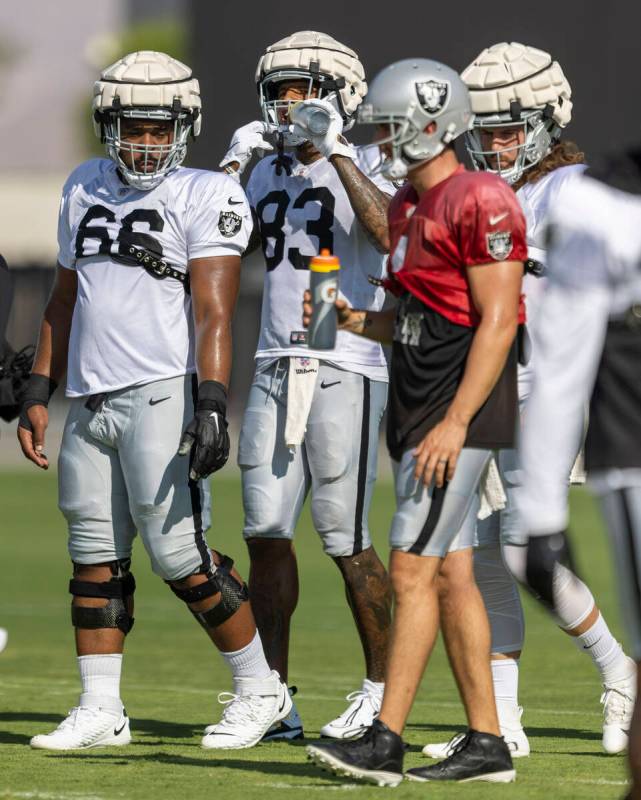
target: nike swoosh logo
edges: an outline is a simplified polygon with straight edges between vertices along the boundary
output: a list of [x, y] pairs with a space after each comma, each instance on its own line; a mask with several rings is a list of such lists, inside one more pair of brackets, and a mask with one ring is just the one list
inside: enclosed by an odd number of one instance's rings
[[234, 205], [238, 205], [243, 204], [243, 200], [235, 201], [230, 198], [228, 200], [228, 204], [233, 206]]
[[282, 701], [281, 705], [279, 709], [279, 713], [284, 709], [286, 702], [286, 698], [284, 697]]
[[118, 736], [124, 729], [126, 725], [126, 719], [125, 721], [119, 729], [114, 729], [114, 736]]
[[502, 220], [508, 216], [509, 212], [503, 212], [505, 213], [495, 216], [490, 216], [489, 219], [489, 224], [491, 225], [495, 225]]
[[321, 383], [321, 388], [324, 389], [328, 388], [335, 385], [339, 384], [342, 382], [340, 380], [335, 382], [327, 383], [323, 380]]
[[153, 406], [164, 401], [168, 399], [170, 399], [171, 396], [161, 398], [157, 399], [150, 398], [149, 403], [149, 405]]

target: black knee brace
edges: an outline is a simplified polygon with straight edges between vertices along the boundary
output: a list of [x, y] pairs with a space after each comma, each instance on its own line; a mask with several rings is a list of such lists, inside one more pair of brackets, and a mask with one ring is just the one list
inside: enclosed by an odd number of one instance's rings
[[541, 536], [532, 536], [528, 539], [525, 576], [526, 580], [525, 587], [531, 594], [551, 611], [556, 614], [554, 591], [554, 575], [557, 564], [576, 572], [573, 565], [571, 552], [566, 532], [562, 532]]
[[122, 559], [109, 564], [113, 576], [109, 582], [100, 582], [85, 581], [72, 578], [69, 585], [69, 592], [73, 595], [79, 597], [106, 598], [108, 602], [104, 607], [96, 608], [72, 605], [71, 614], [73, 627], [84, 629], [119, 628], [125, 635], [132, 629], [135, 619], [128, 614], [126, 599], [134, 594], [136, 586], [134, 577], [129, 571], [130, 559]]
[[220, 593], [221, 597], [220, 602], [208, 611], [198, 612], [190, 608], [191, 612], [204, 629], [212, 629], [219, 626], [235, 614], [243, 603], [249, 599], [249, 595], [247, 585], [236, 580], [230, 573], [234, 561], [226, 556], [221, 556], [222, 560], [213, 573], [205, 572], [207, 580], [199, 585], [186, 589], [177, 589], [172, 582], [167, 581], [174, 594], [189, 605]]

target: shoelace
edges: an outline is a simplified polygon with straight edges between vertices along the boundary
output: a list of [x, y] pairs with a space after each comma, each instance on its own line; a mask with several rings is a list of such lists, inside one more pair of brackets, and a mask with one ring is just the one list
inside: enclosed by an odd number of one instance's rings
[[601, 696], [600, 701], [604, 706], [606, 724], [626, 722], [631, 710], [626, 708], [626, 701], [631, 704], [634, 699], [621, 689], [612, 686], [608, 687], [606, 685], [605, 690]]
[[58, 726], [54, 732], [64, 732], [75, 729], [81, 722], [88, 726], [85, 735], [93, 735], [96, 731], [92, 729], [92, 725], [96, 718], [100, 713], [98, 709], [80, 706], [72, 708], [69, 712], [67, 716]]
[[225, 726], [234, 726], [252, 721], [258, 721], [258, 717], [255, 712], [255, 704], [259, 697], [251, 695], [240, 695], [230, 692], [222, 692], [218, 694], [218, 702], [224, 706], [223, 715], [221, 720], [216, 727]]
[[[350, 693], [344, 698], [350, 702], [350, 706], [346, 710], [338, 719], [347, 724], [352, 721], [353, 717], [360, 709], [363, 702], [368, 701], [372, 707], [372, 709], [376, 715], [377, 711], [375, 704], [375, 699], [372, 694], [361, 689]], [[361, 701], [359, 705], [356, 704]]]

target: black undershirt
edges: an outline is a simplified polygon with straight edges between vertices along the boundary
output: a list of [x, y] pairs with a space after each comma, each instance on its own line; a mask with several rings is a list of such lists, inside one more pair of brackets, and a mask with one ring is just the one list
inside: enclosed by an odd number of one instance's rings
[[[442, 420], [457, 391], [462, 379], [475, 328], [458, 325], [406, 292], [399, 300], [392, 352], [387, 433], [387, 442], [391, 457], [398, 461], [405, 450], [418, 444], [432, 427]], [[471, 421], [464, 446], [488, 449], [514, 448], [518, 416], [517, 375], [517, 351], [516, 340], [511, 349], [505, 366], [489, 397]]]

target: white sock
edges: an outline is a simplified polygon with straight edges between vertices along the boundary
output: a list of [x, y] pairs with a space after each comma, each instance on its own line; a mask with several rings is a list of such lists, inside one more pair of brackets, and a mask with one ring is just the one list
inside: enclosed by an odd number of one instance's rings
[[77, 658], [82, 686], [82, 692], [81, 705], [100, 705], [100, 698], [109, 698], [120, 700], [120, 683], [122, 663], [122, 654], [108, 654], [106, 655], [85, 655]]
[[497, 702], [509, 703], [518, 706], [519, 660], [511, 658], [491, 660], [491, 667], [495, 698]]
[[230, 652], [221, 652], [222, 656], [229, 666], [231, 670], [232, 674], [235, 678], [266, 678], [271, 674], [271, 670], [266, 660], [264, 653], [260, 636], [257, 630], [255, 635], [251, 642], [243, 648], [239, 650]]
[[630, 672], [630, 664], [621, 646], [613, 636], [600, 612], [597, 621], [585, 632], [575, 638], [578, 649], [590, 656], [600, 673], [604, 684], [608, 684], [627, 677]]
[[375, 682], [365, 678], [363, 684], [363, 690], [371, 693], [382, 699], [385, 687], [385, 682]]

